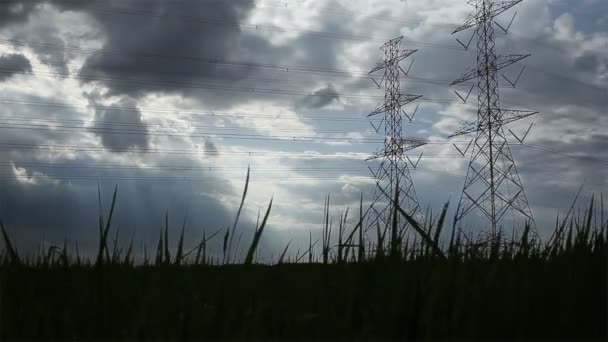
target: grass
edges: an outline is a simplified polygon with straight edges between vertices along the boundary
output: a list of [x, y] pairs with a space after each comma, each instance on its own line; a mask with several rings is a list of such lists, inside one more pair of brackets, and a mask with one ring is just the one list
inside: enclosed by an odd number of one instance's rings
[[[117, 227], [111, 240], [112, 221], [119, 190], [114, 191], [107, 214], [103, 214], [101, 198], [99, 202], [99, 244], [95, 260], [82, 259], [78, 250], [70, 251], [67, 245], [42, 247], [35, 255], [19, 255], [4, 224], [0, 221], [4, 249], [0, 253], [0, 340], [22, 340], [243, 339], [247, 338], [372, 339], [545, 339], [606, 340], [608, 223], [604, 217], [603, 198], [591, 200], [586, 212], [574, 213], [574, 203], [565, 217], [557, 220], [554, 234], [546, 241], [540, 241], [528, 224], [520, 236], [508, 238], [505, 231], [471, 237], [453, 227], [445, 244], [441, 239], [449, 203], [445, 204], [437, 218], [428, 213], [423, 224], [395, 205], [395, 218], [388, 227], [368, 227], [376, 230], [377, 240], [366, 240], [364, 222], [367, 214], [361, 201], [358, 218], [351, 224], [348, 210], [339, 214], [336, 232], [330, 212], [330, 196], [325, 201], [320, 254], [311, 232], [307, 251], [288, 254], [290, 243], [285, 246], [275, 265], [256, 264], [257, 250], [272, 209], [272, 200], [256, 228], [243, 262], [236, 264], [240, 237], [234, 245], [239, 217], [246, 198], [246, 187], [233, 225], [206, 235], [189, 250], [184, 239], [187, 221], [183, 221], [176, 249], [171, 248], [168, 212], [160, 232], [155, 255], [149, 255], [146, 248], [142, 262], [135, 263], [132, 238], [125, 251], [120, 246]], [[209, 241], [222, 238], [222, 256], [209, 253]], [[406, 222], [409, 234], [399, 229]], [[385, 196], [397, 202], [399, 195]]]

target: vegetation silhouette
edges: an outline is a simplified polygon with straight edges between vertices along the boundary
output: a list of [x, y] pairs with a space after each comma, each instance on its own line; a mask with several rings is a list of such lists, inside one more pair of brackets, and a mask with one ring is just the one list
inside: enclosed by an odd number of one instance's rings
[[[453, 228], [447, 244], [440, 241], [448, 206], [446, 202], [437, 218], [427, 214], [426, 223], [419, 222], [396, 205], [395, 210], [410, 229], [410, 233], [386, 231], [395, 227], [377, 227], [378, 240], [365, 242], [363, 199], [354, 228], [348, 228], [348, 210], [339, 216], [337, 244], [333, 244], [329, 195], [326, 199], [323, 221], [321, 254], [316, 253], [311, 233], [307, 252], [288, 255], [289, 242], [275, 265], [256, 264], [256, 253], [272, 208], [271, 200], [261, 222], [257, 226], [243, 262], [237, 264], [236, 251], [230, 250], [247, 192], [246, 185], [235, 222], [224, 231], [222, 256], [210, 254], [208, 243], [223, 230], [206, 235], [188, 251], [184, 246], [185, 218], [175, 252], [171, 253], [168, 212], [160, 234], [154, 258], [144, 250], [143, 261], [137, 263], [131, 240], [125, 252], [119, 245], [117, 228], [113, 242], [108, 238], [118, 195], [115, 187], [107, 217], [99, 210], [99, 245], [94, 261], [73, 253], [66, 244], [46, 247], [34, 255], [20, 255], [4, 224], [0, 221], [4, 249], [0, 253], [0, 340], [87, 340], [297, 338], [321, 339], [334, 338], [363, 339], [583, 339], [598, 340], [606, 338], [607, 302], [606, 293], [608, 228], [602, 196], [598, 204], [593, 197], [586, 211], [576, 214], [573, 203], [567, 215], [557, 222], [553, 235], [545, 243], [532, 235], [528, 224], [519, 237], [507, 238], [506, 232], [469, 236]], [[385, 244], [385, 236], [395, 236], [389, 241]]]

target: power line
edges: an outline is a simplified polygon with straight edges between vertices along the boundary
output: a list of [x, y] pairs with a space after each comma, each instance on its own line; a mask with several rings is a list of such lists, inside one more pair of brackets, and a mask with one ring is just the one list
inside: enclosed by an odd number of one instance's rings
[[[209, 167], [201, 166], [197, 167], [183, 166], [139, 166], [117, 165], [80, 164], [64, 163], [17, 163], [14, 167], [35, 167], [55, 169], [61, 168], [68, 169], [93, 169], [97, 171], [118, 170], [144, 170], [148, 171], [152, 170], [159, 171], [201, 171], [244, 172], [248, 169], [244, 167], [219, 167], [215, 166]], [[101, 179], [124, 180], [194, 180], [207, 178], [203, 176], [132, 176], [90, 175], [58, 175], [36, 174], [30, 175], [8, 174], [0, 175], [0, 179], [4, 176], [8, 178], [12, 177], [23, 178], [76, 179]], [[359, 172], [367, 170], [359, 168], [294, 168], [272, 169], [254, 169], [251, 170], [255, 174], [259, 172]], [[341, 180], [344, 179], [375, 179], [371, 176], [364, 176], [350, 175], [349, 174], [337, 176], [278, 176], [279, 179]], [[433, 174], [463, 179], [467, 176], [446, 171], [422, 168], [416, 168], [411, 171], [429, 174]], [[585, 179], [580, 183], [602, 186], [608, 186], [608, 182]], [[581, 180], [557, 174], [555, 175], [560, 178], [579, 182]], [[222, 178], [230, 180], [242, 180], [242, 177], [225, 177], [223, 174]], [[14, 166], [10, 163], [0, 163], [0, 166]], [[532, 186], [531, 188], [540, 190], [545, 188], [540, 186]], [[270, 181], [277, 178], [277, 177], [266, 177]], [[256, 182], [261, 178], [255, 177]]]
[[[526, 63], [526, 70], [532, 70], [560, 80], [579, 84], [582, 86], [605, 92], [606, 88], [596, 84], [585, 82], [579, 79], [550, 71], [542, 66], [528, 63]], [[505, 37], [515, 36], [519, 39], [522, 39], [532, 41], [533, 45], [541, 45], [551, 49], [559, 50], [556, 53], [564, 54], [569, 51], [557, 45], [551, 45], [543, 40], [532, 40], [521, 34], [517, 34], [516, 32], [508, 31], [508, 35]], [[508, 89], [519, 90], [519, 88], [509, 85], [499, 85], [499, 87]], [[474, 55], [474, 51], [470, 49], [466, 51], [471, 55]], [[464, 85], [468, 83], [460, 83]], [[536, 96], [536, 94], [532, 94], [530, 95]], [[467, 84], [471, 86], [471, 83]]]
[[[385, 142], [384, 139], [355, 138], [349, 137], [305, 136], [271, 136], [255, 135], [239, 133], [218, 133], [214, 132], [206, 133], [184, 133], [162, 132], [156, 132], [145, 129], [115, 129], [80, 126], [66, 126], [56, 125], [52, 126], [28, 123], [26, 124], [4, 123], [0, 123], [0, 129], [35, 130], [49, 130], [55, 132], [82, 132], [106, 134], [114, 134], [135, 135], [152, 136], [175, 137], [204, 138], [217, 137], [229, 139], [274, 140], [290, 141], [311, 142], [319, 140], [330, 140], [344, 142], [373, 143], [374, 144]], [[419, 140], [425, 144], [446, 144], [450, 145], [456, 142], [465, 143], [468, 141], [451, 141], [431, 140], [420, 138]]]
[[[589, 179], [585, 179], [581, 182], [580, 178], [571, 177], [558, 173], [553, 172], [549, 172], [542, 170], [534, 170], [536, 169], [518, 167], [519, 170], [526, 170], [540, 173], [545, 174], [549, 174], [553, 176], [565, 180], [569, 180], [589, 184], [593, 184], [601, 186], [608, 186], [608, 182], [601, 180]], [[436, 170], [417, 167], [414, 171], [447, 176], [464, 179], [466, 178], [466, 175], [457, 174], [441, 170]], [[540, 189], [542, 187], [535, 186], [531, 186], [531, 188]]]
[[[133, 148], [118, 148], [112, 150], [112, 152], [121, 153], [152, 154], [181, 155], [201, 155], [210, 156], [233, 155], [238, 155], [252, 157], [264, 157], [268, 156], [277, 157], [294, 157], [303, 158], [307, 157], [314, 158], [342, 158], [365, 157], [369, 154], [363, 153], [333, 153], [335, 154], [311, 153], [283, 152], [253, 151], [206, 151], [202, 148], [198, 149], [164, 149], [142, 148], [135, 149]], [[106, 148], [102, 146], [87, 146], [59, 144], [27, 144], [4, 142], [0, 142], [0, 149], [42, 150], [51, 150], [75, 152], [107, 152]]]
[[[0, 98], [0, 104], [35, 106], [77, 109], [91, 109], [107, 111], [140, 112], [161, 113], [183, 115], [194, 117], [200, 116], [204, 116], [216, 118], [224, 116], [245, 118], [249, 117], [256, 118], [268, 118], [274, 120], [299, 120], [304, 119], [314, 121], [361, 122], [374, 121], [378, 122], [382, 119], [367, 118], [363, 116], [359, 117], [311, 116], [312, 115], [283, 113], [275, 114], [249, 113], [235, 112], [232, 113], [228, 112], [177, 110], [169, 110], [149, 107], [143, 108], [116, 106], [92, 105], [82, 106], [60, 103], [33, 101], [7, 100]], [[248, 130], [272, 129], [274, 131], [281, 131], [290, 132], [294, 130], [259, 127], [254, 128], [221, 126], [217, 125], [201, 125], [188, 123], [188, 125], [175, 125], [157, 124], [146, 122], [146, 125], [162, 128], [178, 128], [180, 127], [194, 129], [201, 128]], [[71, 123], [86, 123], [88, 120], [76, 119], [57, 119], [46, 117], [25, 116], [17, 117], [10, 115], [0, 115], [0, 119], [19, 121], [27, 121], [32, 120], [48, 122]], [[97, 122], [90, 120], [88, 121], [99, 125], [124, 126], [137, 126], [142, 124], [109, 121]], [[371, 130], [362, 131], [344, 130], [314, 130], [318, 133], [372, 133]], [[430, 122], [417, 120], [413, 120], [407, 122], [410, 124], [432, 127], [434, 124]], [[584, 132], [570, 132], [566, 134], [587, 137], [589, 129]], [[451, 118], [460, 120], [462, 118], [441, 114], [441, 118]]]
[[[0, 181], [10, 181], [16, 179], [23, 179], [30, 180], [34, 178], [42, 178], [52, 180], [57, 180], [78, 181], [76, 180], [100, 182], [101, 181], [126, 181], [131, 182], [136, 181], [159, 182], [163, 181], [180, 182], [199, 182], [230, 183], [231, 180], [238, 181], [243, 181], [242, 177], [236, 178], [199, 177], [147, 177], [143, 178], [127, 177], [91, 177], [87, 176], [79, 177], [43, 176], [45, 177], [35, 176], [11, 175], [0, 175]], [[359, 181], [374, 180], [369, 176], [361, 176], [359, 177], [283, 177], [261, 178], [257, 178], [252, 181], [257, 182], [269, 182], [274, 183], [286, 181], [333, 181], [346, 181], [361, 180]], [[421, 188], [431, 189], [443, 191], [454, 191], [455, 189], [445, 187], [425, 185], [420, 185]]]
[[[245, 172], [248, 168], [241, 166], [227, 166], [165, 165], [139, 165], [117, 164], [82, 163], [46, 162], [32, 162], [12, 161], [10, 162], [0, 162], [0, 166], [11, 167], [29, 167], [53, 169], [80, 169], [102, 171], [125, 170], [148, 171], [232, 171]], [[262, 172], [367, 172], [367, 168], [352, 168], [344, 167], [340, 168], [322, 167], [296, 167], [294, 168], [255, 168], [251, 169], [253, 173]], [[582, 179], [578, 177], [567, 176], [562, 173], [536, 169], [527, 167], [519, 167], [519, 170], [524, 170], [535, 173], [547, 174], [559, 179], [580, 182], [602, 186], [608, 186], [608, 182], [599, 179], [589, 178]], [[461, 178], [465, 178], [465, 175], [458, 174], [444, 170], [431, 169], [420, 167], [410, 169], [413, 171]]]
[[[146, 112], [162, 114], [169, 114], [186, 115], [194, 117], [198, 116], [217, 117], [230, 116], [228, 117], [257, 118], [268, 118], [273, 120], [298, 120], [302, 119], [324, 121], [355, 121], [366, 122], [370, 119], [363, 117], [345, 117], [323, 116], [284, 113], [274, 114], [251, 113], [235, 112], [227, 112], [184, 110], [171, 110], [147, 107], [143, 108], [120, 106], [89, 105], [85, 106], [72, 105], [63, 103], [59, 103], [35, 101], [30, 101], [8, 100], [0, 99], [0, 103], [20, 105], [49, 107], [77, 109], [92, 109], [104, 111], [139, 112]], [[419, 121], [413, 121], [414, 124], [432, 126], [432, 123]]]
[[[81, 120], [67, 120], [51, 119], [39, 117], [17, 117], [0, 115], [0, 119], [10, 122], [0, 122], [0, 125], [5, 124], [14, 124], [9, 121], [26, 122], [36, 121], [36, 123], [43, 122], [50, 124], [79, 123], [94, 125], [99, 128], [126, 127], [136, 127], [144, 125], [149, 128], [152, 127], [166, 129], [201, 129], [228, 130], [232, 131], [234, 130], [257, 131], [266, 130], [274, 132], [301, 132], [302, 128], [284, 129], [279, 129], [272, 127], [248, 127], [230, 126], [208, 125], [197, 125], [188, 123], [188, 125], [179, 124], [171, 125], [147, 123], [129, 123], [113, 121], [99, 121], [91, 120], [87, 121]], [[373, 130], [362, 131], [348, 130], [315, 130], [313, 132], [322, 134], [331, 133], [340, 133], [345, 134], [349, 133], [366, 134], [376, 134]], [[431, 125], [429, 124], [419, 123], [422, 125]]]
[[531, 149], [540, 151], [553, 153], [568, 157], [601, 164], [608, 165], [608, 161], [597, 158], [591, 156], [577, 155], [561, 151], [545, 147], [526, 144], [517, 144], [512, 146], [519, 146]]
[[[0, 120], [9, 122], [0, 122], [0, 125], [4, 124], [9, 125], [15, 123], [10, 121], [33, 123], [31, 122], [36, 120], [36, 123], [43, 122], [50, 124], [76, 124], [81, 123], [87, 127], [92, 127], [85, 124], [93, 125], [98, 128], [129, 127], [138, 127], [142, 126], [166, 129], [201, 129], [228, 130], [260, 131], [265, 130], [275, 132], [301, 132], [303, 128], [281, 129], [269, 126], [246, 127], [236, 126], [204, 125], [192, 124], [189, 121], [187, 125], [181, 124], [173, 124], [169, 125], [163, 124], [157, 124], [145, 122], [139, 123], [134, 123], [102, 120], [104, 121], [74, 119], [70, 120], [51, 119], [47, 118], [27, 116], [28, 117], [19, 117], [0, 115]], [[333, 133], [350, 134], [354, 133], [359, 134], [377, 134], [374, 130], [370, 129], [362, 131], [352, 130], [324, 130], [315, 129], [313, 133], [322, 134]], [[417, 125], [432, 126], [430, 123], [416, 122], [411, 124]]]
[[[28, 124], [13, 124], [9, 125], [0, 123], [0, 129], [16, 129], [39, 130], [46, 130], [68, 132], [78, 132], [78, 130], [85, 130], [90, 133], [113, 134], [142, 135], [158, 136], [195, 137], [221, 137], [231, 139], [244, 140], [271, 140], [311, 142], [315, 140], [322, 140], [350, 142], [370, 143], [377, 143], [384, 140], [372, 139], [363, 139], [357, 138], [339, 137], [283, 136], [270, 137], [241, 134], [214, 133], [192, 134], [178, 134], [154, 132], [149, 132], [133, 130], [124, 130], [96, 129], [92, 127], [60, 126], [55, 127], [65, 127], [69, 129], [59, 130], [55, 128], [42, 125]], [[608, 161], [603, 160], [595, 157], [582, 155], [577, 155], [545, 147], [526, 144], [515, 144], [514, 147], [518, 146], [534, 150], [554, 153], [573, 158], [585, 160], [585, 161], [608, 165]], [[430, 145], [437, 144], [468, 143], [466, 141], [436, 141], [426, 140], [425, 142]]]
[[[131, 170], [174, 171], [230, 171], [246, 171], [248, 168], [233, 166], [199, 166], [177, 165], [126, 165], [114, 164], [58, 163], [24, 162], [0, 162], [0, 166], [32, 167], [62, 169], [83, 169], [106, 170]], [[347, 172], [367, 171], [367, 169], [361, 168], [343, 168], [311, 167], [307, 168], [301, 167], [295, 168], [254, 168], [250, 170], [253, 172], [258, 172], [262, 171], [269, 172]]]
[[344, 142], [366, 144], [378, 144], [384, 140], [374, 139], [339, 137], [326, 137], [304, 136], [272, 136], [250, 135], [239, 133], [191, 133], [187, 134], [179, 133], [161, 132], [163, 133], [148, 131], [144, 129], [140, 130], [135, 130], [101, 129], [93, 127], [62, 126], [58, 125], [51, 127], [46, 125], [26, 124], [13, 124], [9, 125], [0, 123], [0, 129], [35, 130], [49, 130], [55, 132], [85, 132], [101, 134], [115, 134], [128, 135], [151, 136], [174, 137], [201, 138], [208, 138], [217, 137], [225, 139], [240, 140], [263, 140], [278, 141], [301, 142], [318, 142], [327, 141]]
[[[45, 77], [53, 77], [58, 76], [75, 79], [94, 81], [111, 82], [117, 82], [148, 86], [173, 87], [214, 90], [219, 91], [240, 92], [252, 94], [266, 94], [296, 96], [304, 96], [323, 97], [353, 99], [375, 100], [379, 100], [384, 97], [379, 96], [356, 94], [347, 94], [330, 91], [303, 91], [280, 89], [275, 89], [252, 87], [232, 87], [219, 85], [182, 82], [176, 82], [158, 81], [138, 79], [130, 79], [110, 77], [102, 77], [90, 75], [80, 75], [76, 76], [69, 73], [51, 72], [39, 72], [33, 75], [28, 72], [17, 72], [0, 70], [0, 73], [11, 74], [9, 75], [20, 74], [33, 77], [47, 76]], [[432, 99], [420, 99], [424, 102], [446, 104], [452, 103], [459, 104], [462, 102], [454, 100]]]
[[291, 120], [303, 118], [313, 120], [344, 121], [367, 121], [365, 117], [342, 117], [320, 116], [313, 116], [298, 114], [297, 115], [288, 113], [270, 114], [255, 113], [233, 112], [200, 111], [192, 110], [181, 110], [177, 109], [171, 110], [147, 107], [143, 108], [120, 106], [90, 105], [84, 106], [72, 105], [61, 103], [34, 101], [0, 100], [0, 103], [33, 106], [78, 109], [92, 109], [104, 111], [139, 112], [146, 112], [162, 114], [172, 114], [194, 116], [223, 117], [221, 116], [239, 117], [268, 118], [275, 120]]
[[[60, 50], [68, 50], [84, 52], [91, 54], [120, 55], [130, 55], [142, 57], [163, 59], [168, 60], [177, 60], [210, 64], [227, 67], [255, 68], [278, 71], [289, 72], [329, 75], [339, 77], [352, 77], [356, 76], [363, 77], [368, 77], [368, 73], [363, 70], [352, 70], [325, 68], [320, 68], [303, 66], [266, 63], [260, 63], [237, 61], [224, 60], [217, 58], [213, 58], [198, 56], [176, 55], [152, 53], [140, 51], [132, 51], [112, 49], [103, 49], [85, 48], [77, 46], [25, 41], [16, 39], [0, 38], [0, 42], [4, 42], [18, 46], [34, 46], [52, 48]], [[146, 61], [137, 61], [139, 63]], [[442, 83], [445, 81], [438, 81]]]
[[[269, 83], [281, 83], [299, 85], [319, 85], [322, 80], [310, 81], [273, 78], [262, 78], [244, 77], [241, 75], [231, 76], [205, 75], [200, 73], [192, 72], [180, 72], [161, 70], [154, 70], [154, 73], [160, 75], [168, 75], [183, 76], [189, 79], [193, 79], [197, 77], [204, 79], [238, 82], [248, 82], [246, 81]], [[323, 69], [312, 74], [326, 75], [327, 74], [333, 77], [350, 78], [357, 80], [368, 79], [370, 76], [363, 72], [355, 70]], [[437, 85], [450, 85], [452, 81], [444, 80], [436, 80], [408, 74], [400, 77], [400, 79], [407, 80], [417, 83], [423, 83]], [[113, 65], [93, 64], [88, 64], [87, 67], [93, 69], [111, 70], [120, 71], [126, 73], [138, 73], [131, 68]], [[379, 90], [379, 87], [360, 84], [345, 84], [323, 81], [323, 83], [344, 88], [365, 89]], [[66, 64], [62, 61], [58, 62], [54, 62], [47, 60], [43, 64], [58, 67], [79, 67], [81, 64]], [[14, 73], [22, 71], [18, 69], [4, 68], [0, 69], [6, 73]], [[142, 61], [138, 65], [151, 64], [148, 62]], [[509, 85], [503, 87], [513, 88], [513, 86]], [[155, 68], [155, 64], [149, 66]], [[473, 83], [463, 83], [471, 85]], [[285, 70], [276, 70], [282, 72]]]
[[[212, 152], [214, 151], [206, 151], [201, 147], [198, 149], [194, 148], [186, 149], [165, 149], [143, 148], [117, 148], [112, 150], [113, 153], [157, 154], [174, 155], [203, 155], [208, 156], [237, 155], [249, 157], [283, 157], [306, 158], [342, 158], [340, 159], [353, 158], [363, 160], [369, 156], [369, 153], [347, 152], [329, 154], [327, 153], [305, 152], [280, 152], [258, 151], [233, 151], [227, 150]], [[50, 150], [74, 152], [107, 152], [108, 150], [102, 146], [89, 146], [58, 144], [28, 144], [4, 142], [0, 142], [0, 149], [31, 150]], [[462, 159], [462, 156], [454, 155], [425, 155], [422, 159]]]
[[[133, 177], [123, 176], [79, 176], [75, 175], [71, 176], [26, 175], [0, 174], [0, 179], [4, 180], [13, 178], [22, 179], [40, 179], [69, 180], [104, 180], [127, 181], [155, 181], [159, 180], [180, 181], [186, 181], [209, 180], [218, 181], [218, 179], [214, 177], [206, 177], [202, 176], [198, 177], [188, 177], [176, 176], [172, 177], [168, 176], [160, 176], [156, 177], [152, 176]], [[293, 177], [277, 177], [256, 179], [255, 181], [266, 181], [297, 180], [319, 180], [333, 181], [343, 179], [359, 179], [363, 180], [372, 179], [370, 176], [354, 176], [331, 177], [313, 177], [295, 176]], [[223, 178], [230, 180], [243, 180], [241, 176], [238, 178]]]
[[[352, 142], [371, 143], [379, 143], [371, 139], [367, 139], [328, 137], [296, 137], [296, 141], [291, 137], [284, 136], [276, 138], [268, 137], [262, 137], [234, 134], [234, 137], [224, 136], [224, 138], [242, 140], [273, 140], [297, 142], [312, 142], [303, 139], [338, 141], [346, 142], [350, 141]], [[591, 156], [577, 155], [540, 146], [525, 144], [515, 144], [511, 147], [520, 147], [559, 154], [565, 156], [590, 162], [604, 165], [608, 165], [608, 161]], [[136, 134], [154, 135], [171, 136], [168, 134], [159, 134], [139, 132], [113, 132], [109, 130], [105, 131], [96, 131], [86, 127], [86, 131], [92, 133], [123, 134], [127, 134], [131, 135]], [[460, 143], [468, 143], [468, 141], [437, 141], [425, 140], [426, 144], [430, 145]], [[61, 131], [48, 127], [29, 127], [15, 127], [15, 129], [42, 130]], [[120, 150], [112, 150], [116, 152], [149, 153], [155, 152], [139, 151], [131, 149], [124, 149], [124, 151]], [[222, 134], [215, 134], [199, 135], [197, 137], [213, 137], [215, 136], [222, 137]], [[47, 145], [50, 146], [55, 146], [58, 148], [63, 148], [62, 145]], [[184, 150], [179, 150], [175, 153], [184, 153]], [[66, 130], [66, 132], [79, 132], [72, 130]], [[181, 135], [188, 138], [191, 135]], [[0, 127], [0, 129], [5, 128], [13, 128], [11, 127]], [[31, 145], [34, 147], [43, 145]], [[103, 151], [104, 147], [98, 147]], [[462, 156], [456, 156], [456, 158], [462, 158]], [[15, 144], [18, 146], [22, 146], [22, 144]], [[200, 152], [195, 152], [192, 154], [197, 154]], [[82, 130], [82, 127], [77, 128]]]
[[[184, 60], [197, 60], [218, 65], [231, 66], [252, 67], [279, 70], [278, 71], [331, 74], [334, 76], [341, 76], [352, 77], [349, 71], [343, 70], [316, 68], [311, 68], [295, 66], [282, 65], [260, 64], [242, 62], [226, 61], [222, 61], [217, 59], [191, 56], [175, 56], [159, 54], [153, 54], [142, 52], [123, 51], [115, 50], [110, 51], [103, 49], [87, 49], [75, 46], [69, 46], [56, 44], [32, 42], [6, 38], [0, 40], [0, 42], [5, 42], [17, 45], [21, 45], [42, 46], [61, 49], [80, 50], [80, 51], [105, 54], [132, 54], [143, 55], [148, 57], [163, 58], [174, 58]], [[579, 80], [550, 72], [538, 66], [529, 66], [549, 75], [573, 81], [584, 85], [602, 90], [604, 89], [596, 85], [583, 82]], [[437, 81], [409, 76], [411, 77], [407, 77], [413, 81], [429, 83], [444, 84], [450, 81]], [[352, 72], [363, 77], [368, 75], [362, 70]], [[525, 38], [521, 35], [517, 36]]]

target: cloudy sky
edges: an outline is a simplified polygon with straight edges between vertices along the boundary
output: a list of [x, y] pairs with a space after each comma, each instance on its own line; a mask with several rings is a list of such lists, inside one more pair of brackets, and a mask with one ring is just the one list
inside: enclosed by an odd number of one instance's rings
[[[378, 48], [385, 40], [404, 35], [403, 48], [419, 50], [402, 65], [411, 70], [402, 83], [403, 92], [425, 96], [405, 109], [411, 113], [419, 105], [414, 121], [405, 125], [405, 135], [428, 138], [429, 144], [410, 153], [413, 160], [425, 153], [412, 175], [421, 204], [437, 210], [450, 199], [454, 210], [463, 184], [468, 161], [451, 144], [464, 148], [471, 137], [446, 138], [462, 124], [475, 118], [477, 104], [474, 91], [465, 105], [453, 92], [468, 93], [470, 85], [448, 86], [468, 67], [475, 64], [475, 49], [464, 50], [455, 39], [467, 42], [471, 31], [450, 35], [473, 9], [461, 0], [1, 0], [0, 7], [0, 215], [24, 250], [43, 240], [56, 244], [66, 236], [86, 247], [97, 239], [97, 187], [101, 187], [103, 209], [107, 211], [114, 184], [119, 188], [116, 224], [124, 237], [153, 244], [168, 209], [175, 235], [184, 217], [188, 218], [187, 236], [193, 240], [233, 222], [249, 164], [253, 172], [241, 227], [247, 238], [255, 226], [257, 215], [274, 198], [270, 224], [261, 249], [269, 256], [291, 239], [294, 250], [306, 246], [309, 230], [318, 235], [325, 196], [330, 192], [333, 211], [357, 208], [361, 192], [368, 203], [375, 188], [368, 169], [378, 164], [364, 160], [381, 146], [383, 137], [375, 132], [365, 115], [381, 103], [383, 94], [366, 75], [382, 55]], [[525, 71], [514, 89], [501, 75], [501, 103], [504, 108], [540, 111], [538, 116], [509, 126], [520, 137], [533, 125], [523, 145], [512, 137], [512, 150], [541, 235], [551, 230], [558, 210], [565, 212], [581, 184], [585, 195], [608, 190], [608, 115], [608, 3], [604, 0], [528, 0], [496, 19], [505, 27], [516, 11], [517, 15], [508, 35], [497, 31], [497, 52], [533, 56], [503, 71], [506, 78], [514, 81], [525, 65]]]

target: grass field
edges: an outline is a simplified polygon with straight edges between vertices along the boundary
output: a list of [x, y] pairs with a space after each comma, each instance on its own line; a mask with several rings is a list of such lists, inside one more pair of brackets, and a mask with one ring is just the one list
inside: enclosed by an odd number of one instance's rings
[[[412, 241], [403, 234], [392, 234], [393, 227], [378, 230], [378, 239], [365, 242], [361, 228], [365, 215], [360, 207], [356, 226], [346, 227], [346, 213], [332, 233], [327, 200], [321, 246], [315, 249], [311, 238], [309, 251], [299, 256], [288, 254], [288, 246], [273, 266], [255, 264], [256, 249], [271, 211], [272, 201], [261, 219], [243, 261], [238, 264], [231, 261], [239, 214], [233, 225], [186, 248], [183, 236], [170, 244], [166, 226], [161, 232], [154, 253], [145, 254], [143, 263], [136, 263], [132, 244], [123, 250], [112, 244], [110, 237], [116, 192], [108, 214], [99, 216], [99, 247], [96, 259], [86, 260], [64, 246], [48, 246], [29, 256], [19, 255], [5, 227], [1, 226], [4, 245], [0, 259], [0, 339], [5, 340], [70, 340], [283, 339], [436, 339], [606, 340], [607, 334], [607, 279], [608, 223], [603, 216], [603, 203], [591, 202], [586, 212], [575, 215], [571, 211], [556, 224], [554, 234], [546, 242], [533, 237], [528, 226], [515, 240], [501, 233], [468, 238], [454, 229], [447, 233], [450, 243], [440, 243], [447, 205], [437, 219], [429, 218], [423, 225], [396, 206], [396, 212], [415, 235]], [[223, 246], [222, 254], [212, 258], [207, 245], [210, 239], [220, 239]], [[239, 213], [246, 198], [245, 189]]]

